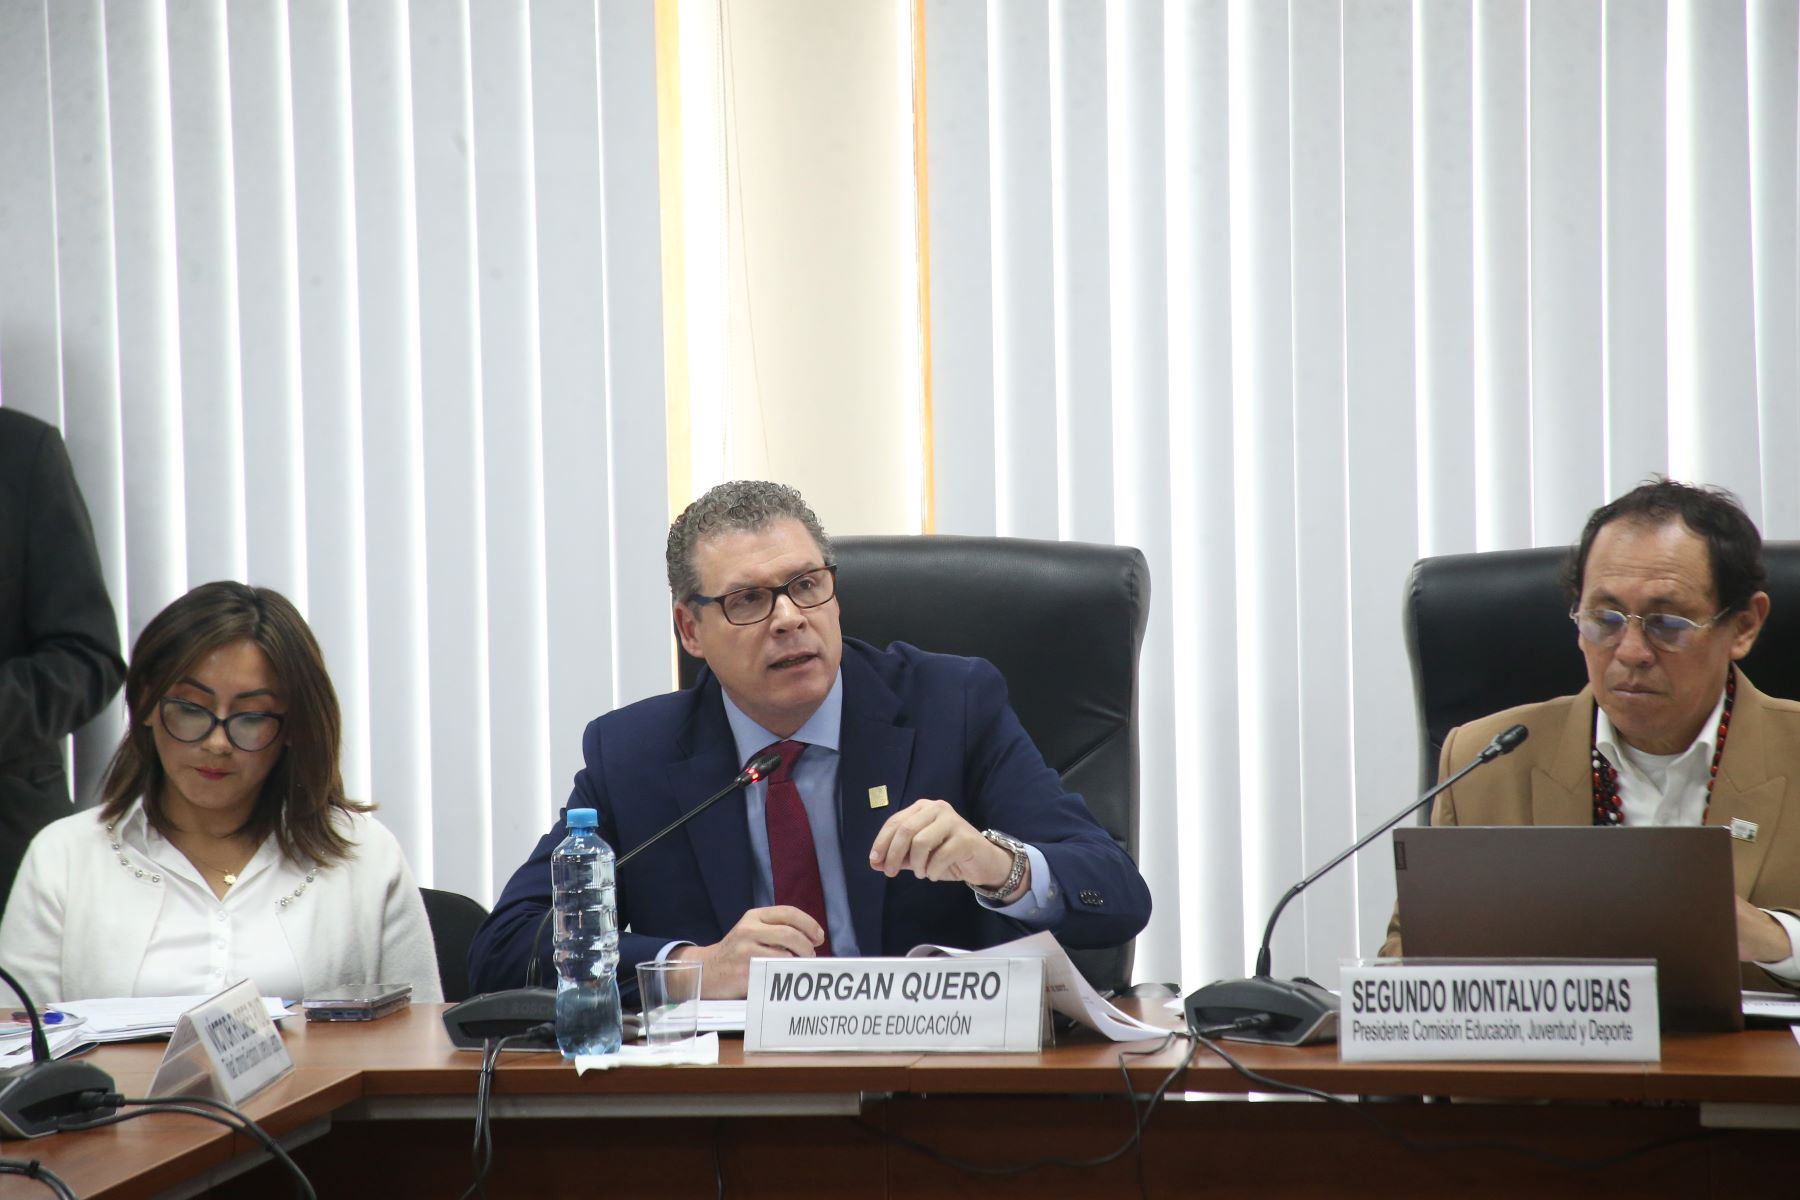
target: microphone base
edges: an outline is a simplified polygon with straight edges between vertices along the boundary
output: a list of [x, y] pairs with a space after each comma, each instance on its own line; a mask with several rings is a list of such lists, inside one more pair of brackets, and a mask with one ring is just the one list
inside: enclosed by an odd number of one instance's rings
[[96, 1118], [113, 1114], [115, 1108], [81, 1103], [83, 1095], [97, 1091], [103, 1094], [115, 1092], [112, 1076], [90, 1063], [73, 1060], [52, 1060], [21, 1065], [0, 1072], [0, 1138], [33, 1138], [56, 1132], [61, 1119], [76, 1116]]
[[1227, 1040], [1284, 1045], [1301, 1045], [1328, 1042], [1337, 1040], [1339, 999], [1326, 989], [1306, 980], [1280, 980], [1265, 976], [1215, 982], [1190, 993], [1184, 1004], [1189, 1027], [1198, 1030], [1227, 1024], [1245, 1017], [1266, 1017], [1268, 1022], [1260, 1028], [1221, 1034]]
[[[482, 1050], [488, 1038], [522, 1034], [542, 1024], [555, 1022], [555, 989], [539, 987], [510, 989], [477, 995], [450, 1007], [442, 1014], [446, 1030], [453, 1044], [459, 1049]], [[511, 1044], [520, 1049], [540, 1048], [556, 1049], [554, 1038], [519, 1041]]]

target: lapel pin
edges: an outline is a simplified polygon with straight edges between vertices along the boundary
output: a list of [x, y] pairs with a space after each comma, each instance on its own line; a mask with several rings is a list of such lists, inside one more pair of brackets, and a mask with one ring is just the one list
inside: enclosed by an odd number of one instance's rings
[[882, 809], [887, 807], [889, 803], [887, 788], [884, 784], [869, 788], [868, 795], [869, 808], [874, 809]]
[[1730, 831], [1733, 839], [1751, 843], [1756, 842], [1758, 836], [1759, 828], [1758, 823], [1740, 818], [1734, 818], [1730, 823]]

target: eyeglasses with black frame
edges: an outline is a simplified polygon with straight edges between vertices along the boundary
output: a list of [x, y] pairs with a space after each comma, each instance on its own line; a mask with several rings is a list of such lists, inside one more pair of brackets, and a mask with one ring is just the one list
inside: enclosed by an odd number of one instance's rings
[[1702, 623], [1673, 613], [1626, 613], [1607, 608], [1573, 609], [1569, 615], [1583, 639], [1598, 647], [1607, 648], [1619, 643], [1631, 622], [1637, 622], [1646, 640], [1663, 651], [1677, 652], [1687, 649], [1696, 635], [1716, 625], [1731, 610], [1723, 609]]
[[266, 749], [279, 737], [285, 718], [284, 714], [259, 711], [244, 711], [222, 719], [203, 706], [168, 696], [159, 702], [159, 714], [163, 727], [169, 736], [180, 742], [191, 744], [203, 742], [217, 726], [224, 725], [229, 743], [242, 752], [253, 753]]
[[728, 623], [741, 626], [754, 625], [769, 618], [773, 611], [777, 598], [784, 595], [799, 609], [811, 609], [830, 601], [835, 595], [836, 563], [799, 573], [781, 586], [742, 588], [717, 596], [690, 594], [689, 601], [700, 605], [717, 604]]

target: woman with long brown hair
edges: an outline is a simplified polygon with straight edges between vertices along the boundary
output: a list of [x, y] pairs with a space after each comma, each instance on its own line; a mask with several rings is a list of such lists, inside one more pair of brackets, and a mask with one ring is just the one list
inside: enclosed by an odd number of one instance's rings
[[33, 839], [0, 928], [0, 961], [40, 1000], [211, 993], [248, 976], [264, 995], [295, 999], [333, 987], [410, 982], [415, 1000], [442, 999], [432, 940], [422, 901], [397, 842], [364, 805], [345, 796], [339, 769], [340, 710], [317, 643], [299, 612], [277, 591], [217, 581], [195, 588], [151, 619], [133, 649], [125, 683], [130, 725], [107, 771], [101, 808], [58, 820]]

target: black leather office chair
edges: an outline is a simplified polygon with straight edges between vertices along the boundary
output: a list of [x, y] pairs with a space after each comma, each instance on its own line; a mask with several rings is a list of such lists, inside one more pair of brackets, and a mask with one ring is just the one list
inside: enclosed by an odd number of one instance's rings
[[421, 887], [420, 891], [430, 924], [445, 1001], [454, 1004], [471, 996], [467, 959], [469, 947], [476, 932], [488, 914], [486, 909], [473, 899], [458, 893]]
[[[1442, 745], [1452, 728], [1502, 709], [1578, 692], [1586, 683], [1585, 666], [1568, 613], [1571, 603], [1560, 582], [1568, 546], [1435, 557], [1417, 561], [1408, 577], [1404, 613], [1405, 640], [1412, 669], [1420, 742], [1420, 791], [1435, 784]], [[1741, 665], [1758, 688], [1772, 695], [1800, 698], [1800, 542], [1766, 542], [1764, 550], [1772, 612], [1756, 645]]]
[[[984, 657], [1002, 671], [1020, 722], [1068, 790], [1082, 795], [1101, 826], [1136, 860], [1138, 836], [1137, 665], [1148, 614], [1151, 586], [1145, 559], [1136, 548], [1018, 539], [931, 535], [843, 537], [835, 540], [843, 634], [880, 646], [898, 639], [935, 652]], [[1086, 977], [1101, 989], [1121, 989], [1129, 984], [1133, 946], [1071, 952]], [[700, 664], [682, 651], [679, 676], [684, 687], [692, 684]]]

